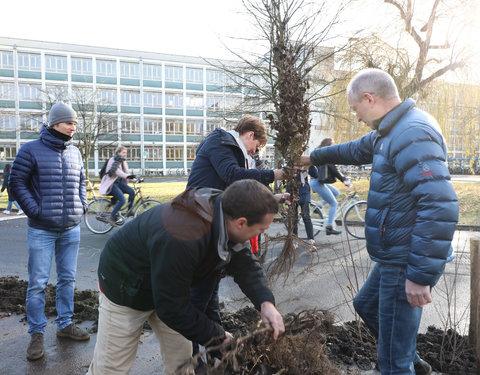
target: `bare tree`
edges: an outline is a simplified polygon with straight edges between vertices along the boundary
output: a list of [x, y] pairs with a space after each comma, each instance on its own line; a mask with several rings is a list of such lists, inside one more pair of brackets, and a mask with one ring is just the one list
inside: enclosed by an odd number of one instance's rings
[[[328, 47], [322, 46], [332, 38], [333, 28], [338, 25], [340, 15], [348, 1], [336, 2], [335, 10], [327, 7], [328, 1], [316, 3], [303, 0], [244, 0], [243, 4], [257, 34], [254, 39], [257, 50], [247, 53], [230, 50], [241, 63], [228, 65], [215, 62], [209, 62], [227, 72], [227, 90], [242, 93], [242, 101], [234, 113], [264, 113], [268, 119], [278, 155], [277, 166], [283, 166], [287, 183], [292, 196], [297, 198], [298, 192], [295, 164], [306, 149], [310, 136], [310, 102], [322, 100], [326, 96], [332, 95], [330, 88], [338, 78], [333, 73], [333, 58], [336, 53], [346, 47], [347, 42], [338, 47]], [[273, 265], [273, 273], [288, 272], [295, 260], [296, 249], [295, 242], [297, 237], [293, 235], [294, 223], [294, 210], [288, 210], [286, 217], [287, 234], [279, 261]], [[330, 69], [320, 68], [326, 64], [330, 65]], [[231, 112], [226, 111], [224, 116], [229, 117]]]

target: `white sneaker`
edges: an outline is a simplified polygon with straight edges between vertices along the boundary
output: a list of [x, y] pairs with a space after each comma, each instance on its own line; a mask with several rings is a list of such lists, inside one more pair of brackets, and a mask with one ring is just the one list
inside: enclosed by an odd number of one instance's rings
[[23, 215], [24, 214], [23, 210], [19, 210], [17, 213], [17, 215]]
[[307, 242], [312, 245], [315, 245], [315, 240], [313, 239], [308, 239]]
[[10, 213], [10, 210], [4, 210], [3, 213], [7, 215], [11, 214]]

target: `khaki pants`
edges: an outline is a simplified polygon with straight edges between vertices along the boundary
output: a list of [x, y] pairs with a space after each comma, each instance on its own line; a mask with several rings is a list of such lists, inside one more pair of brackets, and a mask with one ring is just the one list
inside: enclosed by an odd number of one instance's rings
[[139, 341], [144, 322], [148, 320], [160, 343], [160, 350], [164, 365], [164, 373], [169, 375], [174, 373], [176, 369], [190, 359], [192, 355], [192, 343], [182, 335], [166, 326], [158, 317], [154, 310], [140, 311], [113, 303], [104, 294], [100, 292], [99, 303], [99, 315], [97, 341], [95, 346], [93, 359], [90, 365], [87, 375], [128, 374], [135, 359]]

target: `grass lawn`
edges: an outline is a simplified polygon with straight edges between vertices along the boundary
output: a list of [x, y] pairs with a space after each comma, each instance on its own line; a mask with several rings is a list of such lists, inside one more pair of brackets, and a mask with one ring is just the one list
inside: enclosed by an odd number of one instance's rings
[[[472, 183], [463, 183], [453, 182], [455, 189], [459, 198], [460, 214], [459, 223], [467, 225], [480, 225], [480, 184]], [[143, 196], [148, 196], [161, 202], [167, 202], [176, 196], [184, 190], [186, 186], [186, 181], [183, 182], [141, 183]], [[366, 199], [368, 192], [369, 184], [369, 180], [358, 180], [354, 182], [354, 186], [361, 199]], [[5, 191], [3, 195], [0, 199], [0, 209], [5, 209], [7, 202], [7, 195]], [[340, 190], [342, 194], [339, 199], [340, 201], [347, 188], [343, 184], [338, 182], [334, 185]], [[312, 193], [312, 199], [319, 200], [318, 194]]]

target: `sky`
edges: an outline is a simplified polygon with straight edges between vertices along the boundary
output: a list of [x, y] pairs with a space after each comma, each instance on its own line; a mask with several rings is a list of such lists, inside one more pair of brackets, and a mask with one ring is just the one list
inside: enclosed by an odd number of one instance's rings
[[232, 57], [221, 44], [230, 42], [228, 36], [238, 36], [245, 33], [243, 26], [244, 17], [239, 12], [243, 10], [242, 0], [86, 0], [79, 1], [62, 0], [4, 0], [1, 5], [2, 17], [0, 24], [0, 36], [18, 38], [116, 48], [215, 58], [227, 58]]
[[[0, 24], [0, 36], [8, 37], [126, 49], [210, 58], [237, 59], [225, 48], [225, 44], [237, 51], [256, 51], [253, 42], [244, 40], [253, 35], [252, 18], [247, 16], [241, 0], [83, 0], [79, 1], [65, 0], [4, 0], [1, 5], [2, 17]], [[368, 32], [383, 22], [391, 31], [389, 20], [396, 12], [392, 6], [384, 4], [382, 0], [353, 0], [353, 11], [341, 14], [344, 20], [340, 34], [351, 35], [343, 30], [364, 29]], [[479, 27], [476, 35], [470, 34], [476, 40], [473, 45], [478, 47]], [[338, 4], [341, 0], [327, 0], [327, 4]], [[477, 9], [478, 17], [472, 17], [480, 20], [480, 5]], [[313, 0], [317, 5], [321, 0]]]

